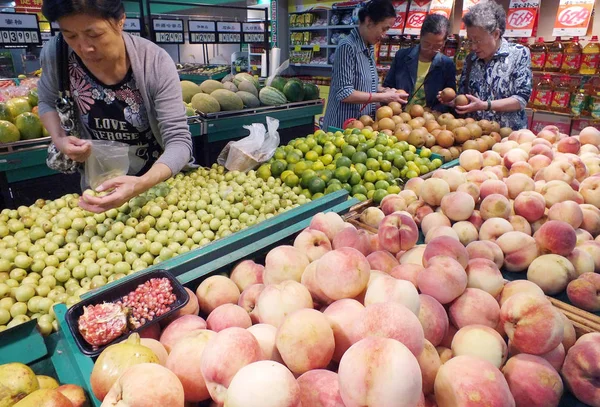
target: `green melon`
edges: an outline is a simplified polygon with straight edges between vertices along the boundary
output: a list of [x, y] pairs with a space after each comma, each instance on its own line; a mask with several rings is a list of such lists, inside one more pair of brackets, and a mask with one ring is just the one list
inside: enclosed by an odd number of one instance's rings
[[38, 95], [37, 88], [34, 88], [29, 91], [27, 98], [28, 98], [28, 102], [32, 108], [38, 105], [38, 101], [39, 101]]
[[310, 83], [305, 83], [303, 84], [304, 92], [304, 100], [315, 100], [320, 98], [320, 91], [317, 85]]
[[293, 102], [298, 102], [304, 100], [304, 88], [302, 83], [297, 81], [288, 81], [284, 87], [283, 92], [288, 101]]
[[0, 120], [8, 121], [12, 122], [14, 119], [6, 103], [2, 102], [0, 102]]
[[255, 108], [260, 106], [260, 102], [258, 98], [253, 94], [248, 92], [243, 91], [239, 91], [235, 94], [241, 99], [243, 103], [245, 108]]
[[284, 91], [284, 88], [286, 84], [288, 81], [287, 79], [277, 76], [279, 77], [275, 77], [271, 83], [270, 87], [271, 86], [277, 89], [282, 92]]
[[215, 91], [220, 89], [224, 89], [224, 85], [221, 83], [217, 81], [213, 80], [206, 80], [200, 84], [200, 89], [203, 93], [207, 94], [211, 94]]
[[30, 112], [26, 112], [21, 114], [15, 118], [15, 124], [20, 133], [21, 139], [24, 140], [30, 140], [42, 137], [43, 126], [38, 116]]
[[193, 82], [184, 80], [180, 83], [182, 90], [183, 101], [186, 103], [190, 103], [191, 100], [193, 96], [201, 91], [199, 86]]
[[241, 91], [247, 92], [252, 94], [256, 97], [258, 98], [259, 92], [253, 82], [245, 80], [244, 80], [240, 82], [238, 86], [238, 90]]
[[274, 106], [283, 104], [287, 103], [285, 95], [281, 92], [275, 88], [270, 86], [267, 86], [260, 90], [259, 97], [260, 101], [265, 105], [270, 106]]
[[218, 101], [222, 111], [231, 111], [242, 110], [244, 105], [242, 99], [234, 93], [228, 90], [224, 89], [219, 89], [210, 94], [211, 96]]
[[7, 101], [6, 105], [9, 111], [13, 118], [15, 118], [19, 115], [26, 112], [31, 112], [32, 109], [26, 97], [20, 97], [16, 98], [13, 98]]
[[12, 123], [8, 121], [0, 120], [0, 143], [9, 143], [19, 141], [20, 137], [20, 133], [16, 126]]
[[241, 82], [245, 80], [250, 82], [254, 84], [254, 85], [258, 90], [259, 86], [259, 83], [257, 79], [253, 76], [247, 73], [240, 73], [236, 74], [233, 81], [235, 85], [239, 87]]
[[221, 110], [220, 105], [216, 99], [210, 95], [202, 93], [198, 93], [192, 98], [191, 103], [192, 107], [196, 110], [205, 114], [218, 112]]
[[225, 82], [223, 83], [224, 89], [225, 89], [229, 90], [235, 93], [236, 92], [238, 92], [238, 89], [236, 85], [232, 82]]

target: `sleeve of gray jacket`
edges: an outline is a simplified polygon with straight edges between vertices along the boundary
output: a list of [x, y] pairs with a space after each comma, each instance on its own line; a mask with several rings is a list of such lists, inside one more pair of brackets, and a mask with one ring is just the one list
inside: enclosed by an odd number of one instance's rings
[[50, 111], [55, 111], [55, 107], [58, 96], [58, 79], [56, 69], [56, 43], [57, 37], [53, 37], [43, 48], [40, 57], [42, 73], [37, 85], [38, 91], [38, 108], [40, 116]]
[[178, 74], [172, 58], [162, 49], [158, 56], [159, 65], [155, 68], [159, 76], [155, 91], [152, 95], [156, 112], [156, 117], [163, 142], [164, 151], [157, 161], [166, 165], [171, 169], [172, 175], [176, 175], [191, 161], [192, 153], [192, 141], [183, 103], [182, 92]]

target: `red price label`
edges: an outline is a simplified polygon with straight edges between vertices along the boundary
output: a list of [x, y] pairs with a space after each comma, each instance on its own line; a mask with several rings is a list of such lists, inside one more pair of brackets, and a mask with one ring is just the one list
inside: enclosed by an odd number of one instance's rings
[[569, 36], [581, 36], [586, 34], [591, 17], [594, 4], [594, 0], [560, 0], [560, 3], [556, 17], [554, 26], [553, 35], [558, 36], [562, 35]]
[[519, 10], [515, 10], [511, 13], [509, 15], [507, 19], [508, 25], [513, 28], [525, 28], [529, 26], [534, 23], [535, 16], [533, 12], [527, 9], [521, 9]]
[[414, 13], [409, 16], [407, 24], [411, 27], [420, 28], [422, 25], [426, 16], [426, 13]]
[[586, 8], [579, 6], [572, 6], [561, 11], [558, 17], [558, 21], [563, 25], [569, 27], [576, 26], [580, 25], [590, 18], [590, 11]]

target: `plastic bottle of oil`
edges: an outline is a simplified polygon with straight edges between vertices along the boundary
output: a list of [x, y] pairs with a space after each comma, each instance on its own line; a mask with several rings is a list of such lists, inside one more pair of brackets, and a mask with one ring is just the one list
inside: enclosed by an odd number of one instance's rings
[[593, 36], [590, 42], [583, 48], [582, 53], [582, 62], [580, 70], [580, 74], [589, 75], [594, 75], [597, 71], [600, 64], [600, 46], [598, 42], [598, 36]]
[[443, 50], [444, 55], [445, 55], [451, 58], [454, 58], [457, 52], [458, 48], [458, 42], [454, 35], [450, 35], [447, 39], [445, 46]]
[[570, 83], [570, 77], [565, 75], [559, 78], [559, 82], [554, 88], [551, 105], [551, 110], [555, 112], [568, 113], [570, 109], [570, 105], [571, 93], [574, 91]]
[[545, 74], [538, 83], [536, 87], [536, 90], [533, 101], [533, 107], [537, 109], [548, 110], [552, 102], [554, 87], [550, 75]]
[[455, 62], [456, 70], [458, 73], [462, 72], [464, 65], [465, 60], [469, 52], [468, 48], [468, 44], [466, 38], [461, 38], [460, 43], [460, 47], [457, 52], [455, 56]]
[[390, 37], [386, 36], [380, 43], [378, 55], [378, 59], [380, 64], [384, 64], [390, 62], [389, 56], [390, 44]]
[[600, 91], [594, 90], [590, 98], [589, 103], [589, 108], [590, 114], [593, 120], [600, 120]]
[[547, 56], [544, 68], [545, 71], [550, 72], [559, 72], [561, 68], [563, 60], [564, 52], [564, 48], [560, 37], [556, 37], [556, 40], [548, 47]]
[[400, 50], [402, 41], [401, 37], [397, 36], [393, 36], [390, 41], [389, 48], [389, 54], [388, 58], [390, 61], [393, 60], [397, 52]]
[[581, 66], [582, 54], [582, 48], [579, 42], [579, 37], [575, 36], [566, 46], [564, 49], [564, 56], [561, 71], [565, 73], [569, 73], [571, 74], [579, 72]]
[[588, 93], [584, 87], [581, 87], [580, 89], [572, 93], [570, 103], [570, 113], [577, 117], [582, 116], [589, 114], [588, 107], [588, 100], [589, 98]]
[[535, 43], [530, 46], [531, 60], [532, 71], [543, 71], [546, 61], [547, 53], [547, 48], [544, 42], [544, 37], [539, 37], [536, 43]]

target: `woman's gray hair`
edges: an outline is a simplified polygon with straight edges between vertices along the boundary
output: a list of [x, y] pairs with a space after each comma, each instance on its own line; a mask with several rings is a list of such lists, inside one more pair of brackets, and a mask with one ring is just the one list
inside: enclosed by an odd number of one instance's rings
[[491, 34], [497, 29], [500, 31], [500, 36], [503, 36], [506, 28], [506, 13], [503, 7], [499, 4], [492, 0], [486, 0], [479, 3], [470, 8], [468, 12], [463, 17], [463, 21], [466, 27], [479, 27]]

